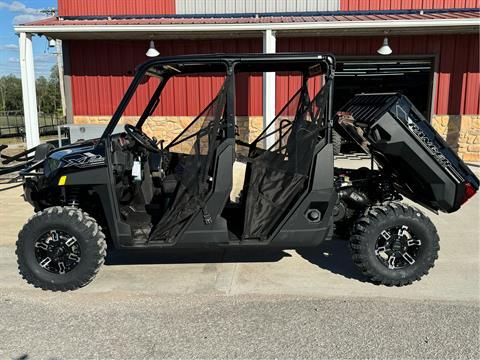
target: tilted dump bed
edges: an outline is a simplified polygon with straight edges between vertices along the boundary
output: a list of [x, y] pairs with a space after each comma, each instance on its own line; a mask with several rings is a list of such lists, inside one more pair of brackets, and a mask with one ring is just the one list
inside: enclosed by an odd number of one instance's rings
[[456, 211], [469, 198], [475, 194], [479, 187], [479, 180], [465, 164], [450, 148], [424, 117], [405, 96], [396, 93], [386, 94], [359, 94], [352, 98], [340, 111], [335, 127], [341, 135], [355, 141], [372, 154], [375, 160], [383, 170], [393, 176], [397, 190], [408, 198], [434, 210], [449, 212]]

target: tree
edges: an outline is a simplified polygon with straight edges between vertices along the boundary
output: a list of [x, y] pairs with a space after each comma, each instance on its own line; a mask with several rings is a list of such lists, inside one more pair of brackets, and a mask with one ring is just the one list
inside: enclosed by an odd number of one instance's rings
[[55, 113], [60, 113], [62, 110], [61, 100], [60, 85], [58, 67], [59, 66], [55, 65], [51, 68], [49, 82], [49, 88], [51, 92], [53, 98], [52, 99], [52, 105]]
[[[57, 66], [56, 65], [52, 67], [49, 78], [42, 76], [36, 79], [37, 103], [38, 111], [47, 114], [57, 114], [61, 109], [61, 100], [59, 86], [59, 82]], [[13, 75], [8, 75], [6, 76], [0, 77], [0, 111], [23, 111], [22, 90], [21, 80]]]
[[43, 75], [36, 79], [37, 101], [38, 111], [47, 114], [57, 114], [60, 109], [61, 111], [61, 101], [59, 87], [59, 83], [57, 66], [55, 64], [51, 70], [49, 79], [46, 79]]
[[20, 79], [13, 75], [6, 76], [0, 77], [0, 111], [20, 111], [23, 109], [22, 100], [22, 88]]
[[43, 76], [39, 76], [36, 80], [37, 103], [37, 108], [39, 112], [48, 113], [50, 113], [51, 95], [50, 96], [49, 91], [48, 80]]

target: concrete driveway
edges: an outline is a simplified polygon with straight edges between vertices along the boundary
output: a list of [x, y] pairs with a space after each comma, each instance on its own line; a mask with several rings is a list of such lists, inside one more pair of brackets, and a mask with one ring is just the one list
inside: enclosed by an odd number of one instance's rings
[[21, 187], [0, 192], [0, 358], [73, 358], [313, 358], [361, 358], [370, 357], [413, 358], [479, 358], [480, 288], [479, 253], [480, 225], [480, 196], [476, 196], [457, 213], [436, 215], [429, 213], [439, 232], [441, 240], [440, 258], [431, 273], [421, 281], [403, 288], [392, 288], [376, 286], [365, 281], [352, 264], [346, 241], [336, 240], [325, 244], [319, 248], [300, 251], [221, 251], [142, 253], [127, 256], [119, 253], [111, 255], [93, 283], [76, 292], [57, 294], [34, 289], [24, 282], [17, 273], [14, 245], [18, 231], [33, 211], [20, 197]]

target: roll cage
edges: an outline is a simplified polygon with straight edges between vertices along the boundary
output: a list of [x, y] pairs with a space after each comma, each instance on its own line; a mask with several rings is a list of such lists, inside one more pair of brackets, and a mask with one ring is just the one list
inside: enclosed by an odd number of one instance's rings
[[[275, 54], [236, 54], [188, 55], [153, 59], [144, 63], [138, 67], [134, 78], [101, 137], [101, 141], [110, 136], [120, 120], [124, 112], [145, 76], [152, 76], [160, 78], [161, 80], [136, 124], [136, 128], [141, 128], [149, 116], [152, 115], [160, 101], [161, 94], [166, 84], [172, 77], [180, 75], [189, 75], [221, 72], [225, 74], [228, 86], [226, 90], [226, 122], [227, 126], [226, 137], [232, 139], [235, 135], [235, 74], [239, 72], [298, 72], [303, 74], [304, 79], [315, 75], [324, 74], [327, 80], [333, 81], [335, 65], [335, 57], [330, 54], [308, 53], [277, 53]], [[329, 144], [331, 140], [332, 116], [332, 96], [333, 86], [329, 86], [327, 110], [328, 125], [326, 139]]]
[[[191, 55], [150, 60], [139, 67], [136, 74], [96, 147], [103, 148], [110, 181], [108, 202], [113, 211], [106, 211], [117, 247], [191, 246], [199, 242], [224, 244], [237, 242], [265, 244], [272, 242], [281, 247], [293, 246], [295, 239], [288, 235], [307, 226], [305, 241], [318, 242], [325, 238], [333, 228], [331, 215], [334, 204], [333, 173], [333, 161], [331, 140], [332, 122], [332, 94], [335, 60], [332, 55], [312, 53], [306, 54], [235, 54]], [[134, 153], [121, 147], [112, 135], [134, 95], [147, 76], [160, 79], [135, 126], [139, 131], [148, 118], [153, 115], [168, 81], [175, 76], [218, 75], [224, 76], [223, 84], [215, 97], [166, 147], [161, 146], [158, 152]], [[235, 132], [237, 120], [235, 82], [238, 73], [256, 74], [270, 72], [298, 76], [300, 88], [273, 119], [263, 119], [268, 125], [253, 143], [242, 143]], [[242, 195], [238, 201], [231, 201], [234, 163], [239, 161], [245, 164]], [[325, 215], [313, 221], [294, 215], [309, 212], [311, 207]], [[137, 184], [133, 180], [132, 155], [142, 172]], [[186, 140], [190, 141], [178, 151], [172, 148]], [[134, 194], [127, 203], [121, 203], [127, 194]], [[328, 170], [318, 177], [320, 167]], [[152, 161], [156, 154], [160, 161]], [[321, 90], [316, 90], [316, 84], [321, 85]]]

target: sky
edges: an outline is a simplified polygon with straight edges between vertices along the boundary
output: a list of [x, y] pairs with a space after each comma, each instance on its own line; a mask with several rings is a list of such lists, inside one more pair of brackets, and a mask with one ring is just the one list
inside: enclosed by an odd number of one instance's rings
[[[18, 37], [15, 33], [13, 27], [16, 24], [20, 24], [41, 19], [47, 17], [39, 10], [57, 8], [57, 0], [24, 0], [20, 1], [4, 0], [0, 0], [0, 76], [11, 74], [20, 77], [20, 72], [18, 42]], [[56, 63], [55, 48], [48, 48], [48, 42], [45, 37], [34, 36], [33, 41], [35, 69], [35, 76], [48, 76], [51, 68]]]

